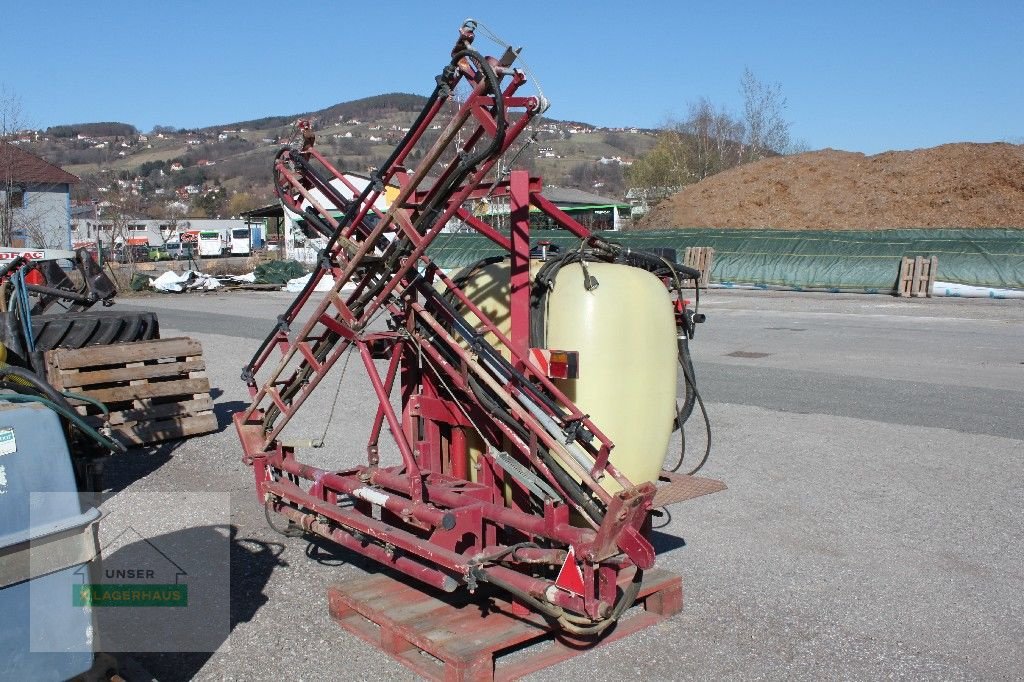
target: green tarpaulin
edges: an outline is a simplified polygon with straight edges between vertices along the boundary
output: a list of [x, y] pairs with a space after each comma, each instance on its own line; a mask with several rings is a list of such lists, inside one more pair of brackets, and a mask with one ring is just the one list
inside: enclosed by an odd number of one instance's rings
[[287, 284], [288, 281], [302, 276], [307, 273], [304, 266], [296, 261], [292, 260], [284, 260], [282, 261], [270, 261], [256, 267], [254, 271], [255, 279], [255, 283], [272, 284]]
[[[715, 249], [711, 280], [718, 283], [842, 290], [890, 291], [894, 288], [902, 256], [938, 256], [937, 280], [979, 286], [1024, 289], [1024, 229], [927, 229], [824, 231], [743, 230], [696, 229], [601, 233], [608, 239], [638, 249], [675, 248], [681, 261], [687, 246], [709, 246]], [[429, 254], [443, 267], [451, 269], [470, 264], [486, 256], [501, 253], [501, 249], [478, 234], [442, 234], [432, 245]], [[533, 232], [532, 241], [548, 240], [568, 249], [580, 242], [564, 231]]]

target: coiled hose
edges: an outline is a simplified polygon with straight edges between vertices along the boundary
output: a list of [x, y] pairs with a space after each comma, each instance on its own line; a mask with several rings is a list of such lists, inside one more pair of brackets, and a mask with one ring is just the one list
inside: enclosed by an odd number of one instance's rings
[[[4, 400], [15, 402], [36, 402], [44, 405], [69, 421], [83, 433], [105, 449], [116, 452], [123, 453], [127, 451], [124, 445], [100, 433], [83, 419], [68, 402], [66, 397], [49, 384], [43, 381], [34, 373], [26, 369], [0, 362], [0, 376], [4, 379], [0, 386], [14, 392], [0, 396]], [[97, 401], [73, 394], [74, 399], [83, 399], [89, 402], [99, 403]], [[11, 376], [15, 381], [7, 380]], [[33, 393], [26, 393], [27, 388]]]

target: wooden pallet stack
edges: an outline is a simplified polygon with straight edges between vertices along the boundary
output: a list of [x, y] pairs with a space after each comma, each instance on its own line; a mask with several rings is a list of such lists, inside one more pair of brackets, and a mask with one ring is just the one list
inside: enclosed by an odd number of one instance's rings
[[701, 274], [699, 285], [701, 289], [706, 289], [709, 284], [715, 249], [712, 247], [687, 247], [685, 250], [684, 261], [684, 265], [698, 270]]
[[903, 257], [897, 282], [897, 296], [902, 297], [931, 297], [937, 270], [938, 256], [924, 257], [918, 256], [916, 257]]
[[[110, 411], [109, 422], [114, 436], [128, 445], [142, 445], [211, 432], [218, 428], [200, 343], [192, 338], [170, 338], [138, 342], [70, 349], [57, 349], [46, 352], [48, 380], [57, 390], [78, 393], [103, 402]], [[104, 417], [98, 407], [85, 402], [71, 400], [73, 404], [92, 426], [101, 426]]]

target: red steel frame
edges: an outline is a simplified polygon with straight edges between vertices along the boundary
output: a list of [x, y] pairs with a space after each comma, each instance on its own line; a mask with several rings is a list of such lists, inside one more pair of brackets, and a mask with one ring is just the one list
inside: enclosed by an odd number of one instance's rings
[[[655, 489], [649, 482], [635, 487], [608, 462], [614, 444], [529, 359], [529, 211], [532, 206], [593, 246], [592, 234], [540, 195], [540, 181], [516, 170], [506, 182], [484, 182], [493, 165], [540, 110], [540, 101], [516, 94], [526, 79], [503, 60], [496, 69], [505, 83], [499, 99], [476, 68], [449, 69], [423, 114], [371, 186], [349, 202], [339, 202], [329, 183], [340, 180], [352, 196], [358, 191], [313, 146], [283, 151], [275, 165], [279, 194], [289, 211], [314, 215], [332, 236], [318, 269], [244, 373], [253, 403], [234, 417], [246, 461], [253, 467], [259, 501], [299, 526], [444, 591], [488, 581], [511, 592], [520, 601], [538, 600], [558, 611], [597, 621], [607, 618], [637, 569], [651, 568], [655, 554], [644, 532]], [[379, 403], [367, 442], [367, 464], [333, 472], [303, 463], [279, 439], [282, 429], [344, 353], [358, 354]], [[511, 260], [510, 329], [507, 337], [424, 252], [446, 224], [457, 217], [508, 251]], [[465, 78], [474, 89], [412, 173], [403, 165], [442, 111], [445, 95]], [[496, 338], [508, 364], [481, 352], [436, 294], [440, 290]], [[512, 228], [507, 236], [476, 218], [462, 205], [485, 196], [509, 196]], [[506, 473], [494, 453], [501, 447], [560, 496], [539, 503], [524, 482]], [[552, 473], [552, 462], [578, 480], [604, 514], [595, 522]], [[585, 589], [578, 593], [555, 586], [554, 576], [572, 547], [580, 564]], [[399, 465], [383, 466], [379, 456], [379, 439], [385, 421], [402, 456]], [[483, 387], [514, 418], [515, 426], [500, 420], [473, 390]], [[478, 431], [486, 441], [485, 450], [470, 473], [467, 448]], [[385, 212], [373, 206], [389, 182], [400, 190]], [[329, 272], [337, 283], [316, 301], [312, 286]], [[490, 154], [460, 171], [459, 163], [490, 143]], [[623, 489], [610, 495], [599, 482], [610, 475]], [[466, 141], [443, 166], [443, 153], [452, 150], [461, 129]], [[390, 319], [390, 330], [380, 331], [372, 323], [379, 313]], [[441, 173], [429, 188], [422, 186], [428, 172]], [[402, 409], [391, 406], [397, 381]], [[555, 460], [539, 456], [545, 448]]]

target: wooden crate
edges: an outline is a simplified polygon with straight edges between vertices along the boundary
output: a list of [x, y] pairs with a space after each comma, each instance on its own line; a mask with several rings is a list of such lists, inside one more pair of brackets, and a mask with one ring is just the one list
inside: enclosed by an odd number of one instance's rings
[[931, 297], [937, 270], [938, 256], [924, 257], [918, 256], [916, 257], [902, 257], [897, 284], [897, 296], [902, 297]]
[[680, 612], [683, 600], [682, 583], [679, 576], [658, 569], [646, 572], [636, 602], [644, 609], [626, 613], [617, 625], [596, 641], [583, 641], [554, 631], [539, 615], [521, 612], [497, 597], [486, 600], [463, 593], [445, 594], [418, 584], [413, 580], [380, 573], [333, 586], [328, 591], [329, 613], [341, 626], [425, 678], [431, 680], [458, 681], [515, 679], [571, 658], [598, 646], [619, 640]]
[[[171, 338], [138, 342], [88, 347], [79, 349], [55, 349], [45, 353], [49, 382], [59, 390], [79, 393], [103, 402], [110, 410], [110, 425], [114, 435], [127, 444], [141, 445], [212, 432], [218, 428], [200, 343], [192, 338]], [[80, 401], [70, 401], [90, 424], [98, 426], [103, 422], [101, 411], [93, 405]]]
[[687, 247], [685, 250], [684, 261], [684, 265], [698, 270], [701, 274], [699, 281], [700, 288], [706, 289], [709, 284], [715, 249], [712, 247]]

